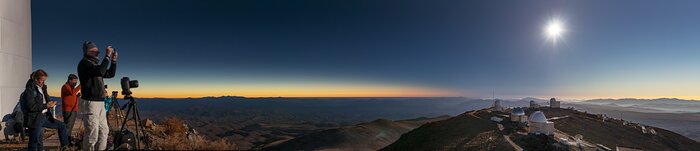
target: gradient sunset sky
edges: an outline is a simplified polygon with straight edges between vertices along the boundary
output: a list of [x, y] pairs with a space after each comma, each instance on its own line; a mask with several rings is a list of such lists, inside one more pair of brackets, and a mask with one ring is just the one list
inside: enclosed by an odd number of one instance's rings
[[[69, 73], [76, 73], [77, 65], [82, 56], [81, 45], [86, 39], [96, 42], [102, 51], [107, 43], [112, 43], [120, 55], [116, 78], [105, 80], [115, 91], [120, 78], [126, 76], [140, 81], [141, 87], [134, 90], [136, 97], [171, 97], [176, 98], [230, 95], [252, 97], [374, 97], [442, 96], [491, 97], [493, 92], [500, 98], [538, 97], [583, 98], [647, 98], [670, 97], [700, 100], [700, 8], [700, 1], [639, 1], [631, 0], [609, 1], [468, 1], [437, 0], [425, 1], [386, 0], [346, 1], [244, 1], [184, 0], [66, 1], [32, 0], [32, 31], [33, 69], [46, 69], [49, 74], [50, 93], [56, 96]], [[551, 19], [558, 19], [566, 30], [555, 45], [547, 40], [543, 30]]]

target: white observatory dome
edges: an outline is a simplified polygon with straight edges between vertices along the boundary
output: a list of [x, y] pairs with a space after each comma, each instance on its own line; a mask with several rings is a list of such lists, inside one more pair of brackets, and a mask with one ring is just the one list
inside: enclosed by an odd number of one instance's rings
[[544, 112], [539, 111], [535, 111], [537, 112], [532, 113], [529, 117], [528, 121], [531, 122], [540, 123], [544, 123], [548, 122], [546, 116], [542, 113]]

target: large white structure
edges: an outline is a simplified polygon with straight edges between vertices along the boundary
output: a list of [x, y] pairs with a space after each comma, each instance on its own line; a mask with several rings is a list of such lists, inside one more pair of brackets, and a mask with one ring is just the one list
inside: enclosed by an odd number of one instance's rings
[[[12, 113], [13, 109], [18, 102], [20, 93], [24, 90], [24, 86], [32, 70], [31, 27], [31, 21], [30, 0], [0, 0], [0, 116], [4, 116]], [[3, 121], [2, 126], [6, 126]]]
[[560, 103], [561, 103], [560, 101], [556, 101], [556, 100], [555, 98], [551, 98], [550, 101], [550, 108], [560, 108]]
[[528, 133], [539, 134], [549, 135], [553, 135], [554, 133], [554, 127], [553, 122], [548, 121], [545, 115], [541, 111], [537, 111], [533, 113], [529, 116], [528, 123]]
[[494, 101], [493, 109], [494, 107], [494, 109], [492, 110], [497, 111], [503, 112], [504, 110], [504, 109], [501, 104], [501, 100], [497, 99]]

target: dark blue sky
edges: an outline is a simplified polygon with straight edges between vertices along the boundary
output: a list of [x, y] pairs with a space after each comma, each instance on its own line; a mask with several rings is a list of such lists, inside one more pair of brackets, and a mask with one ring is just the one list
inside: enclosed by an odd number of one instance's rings
[[[550, 96], [576, 98], [611, 97], [667, 97], [698, 98], [700, 42], [700, 10], [698, 1], [535, 1], [522, 2], [508, 1], [236, 1], [199, 0], [195, 1], [61, 1], [33, 0], [32, 5], [33, 67], [47, 70], [51, 76], [49, 84], [60, 85], [67, 74], [76, 72], [76, 65], [81, 57], [81, 43], [85, 40], [95, 41], [101, 48], [111, 42], [120, 53], [118, 77], [128, 76], [141, 81], [143, 88], [138, 89], [148, 96], [173, 97], [219, 95], [272, 96], [348, 96], [418, 96], [455, 95], [479, 97], [490, 97], [494, 90], [499, 97]], [[556, 45], [549, 44], [542, 33], [545, 25], [551, 18], [559, 18], [567, 30]], [[117, 78], [109, 81], [110, 85], [117, 86]]]

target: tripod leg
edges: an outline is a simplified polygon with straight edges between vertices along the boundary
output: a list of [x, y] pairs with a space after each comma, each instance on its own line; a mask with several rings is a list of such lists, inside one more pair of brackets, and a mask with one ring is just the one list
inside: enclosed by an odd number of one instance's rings
[[130, 100], [131, 107], [130, 105], [130, 110], [134, 111], [133, 112], [132, 119], [134, 120], [135, 124], [136, 143], [136, 149], [138, 150], [142, 149], [140, 147], [140, 142], [142, 142], [141, 137], [141, 135], [144, 135], [142, 130], [140, 133], [140, 131], [141, 123], [140, 118], [138, 115], [138, 110], [136, 106], [136, 102], [132, 97]]
[[120, 132], [124, 130], [126, 127], [125, 128], [126, 124], [126, 123], [128, 119], [129, 114], [131, 110], [131, 108], [130, 106], [127, 110], [126, 115], [124, 117], [120, 130]]
[[[112, 115], [116, 116], [116, 119], [118, 119], [125, 118], [126, 116], [123, 110], [122, 110], [121, 106], [118, 101], [114, 101], [113, 104], [112, 109], [113, 107], [113, 111], [110, 111], [115, 113]], [[119, 125], [119, 120], [116, 120], [117, 123], [116, 122], [115, 126], [118, 125]]]
[[136, 133], [137, 145], [137, 149], [140, 149], [141, 142], [141, 135], [143, 135], [139, 128], [141, 127], [141, 121], [139, 117], [137, 116], [138, 114], [138, 110], [135, 105], [133, 111], [134, 109], [133, 119], [138, 122], [137, 123], [135, 129]]
[[[120, 109], [120, 105], [118, 101], [117, 102], [115, 98], [115, 101], [114, 99], [111, 106], [111, 110], [110, 112], [113, 117], [114, 120], [112, 120], [114, 124], [112, 125], [115, 127], [117, 127], [119, 124], [120, 116], [123, 116], [124, 114], [122, 110]], [[110, 126], [112, 126], [111, 124]]]
[[[127, 121], [128, 119], [129, 114], [131, 110], [131, 107], [129, 107], [127, 110], [126, 115], [124, 116], [122, 124], [119, 131], [116, 133], [121, 133], [125, 130]], [[122, 137], [122, 135], [121, 134], [117, 135], [121, 137], [116, 137], [114, 138], [120, 141], [121, 141]], [[115, 147], [119, 145], [122, 145], [120, 144], [114, 144], [116, 145]], [[131, 106], [129, 105], [131, 104], [127, 103], [127, 106]]]
[[[138, 128], [137, 126], [137, 130], [138, 132], [140, 128], [140, 130], [143, 135], [142, 138], [143, 136], [142, 140], [144, 144], [144, 147], [149, 148], [150, 146], [150, 144], [147, 137], [147, 133], [146, 132], [143, 124], [142, 123], [138, 123], [141, 124]], [[141, 121], [141, 117], [137, 107], [135, 106], [134, 108], [135, 112], [134, 116], [135, 115], [139, 121]]]
[[141, 119], [136, 103], [135, 99], [132, 97], [128, 97], [129, 101], [125, 106], [127, 109], [126, 114], [124, 117], [120, 131], [125, 131], [123, 130], [128, 129], [126, 125], [127, 120], [129, 119], [129, 115], [131, 115], [131, 121], [132, 119], [135, 123], [135, 131], [134, 133], [136, 138], [135, 143], [136, 150], [141, 150], [141, 144], [140, 146], [141, 141], [147, 148], [150, 146], [148, 142], [149, 141], [143, 140], [146, 139], [147, 134], [142, 123], [141, 124]]
[[[136, 130], [134, 133], [136, 136], [136, 150], [140, 150], [141, 149], [139, 143], [139, 130], [138, 132], [139, 122], [137, 118], [136, 120], [136, 109], [134, 104], [135, 102], [131, 101], [133, 102], [129, 102], [127, 111], [126, 112], [127, 115], [131, 114], [131, 119], [132, 121], [133, 119]], [[124, 117], [124, 123], [122, 123], [122, 125], [126, 125], [126, 119], [129, 119], [129, 116], [125, 116], [127, 117]]]

